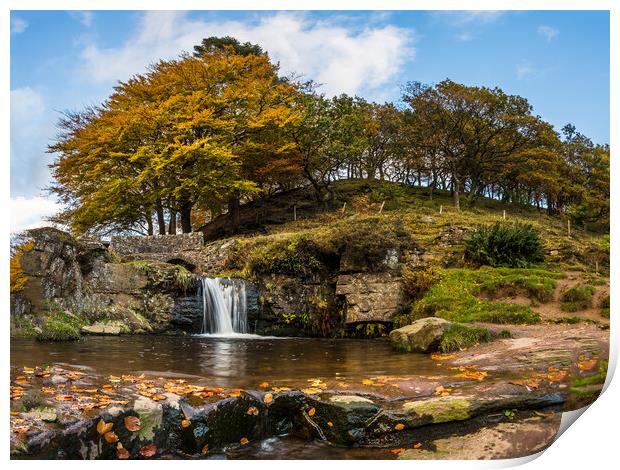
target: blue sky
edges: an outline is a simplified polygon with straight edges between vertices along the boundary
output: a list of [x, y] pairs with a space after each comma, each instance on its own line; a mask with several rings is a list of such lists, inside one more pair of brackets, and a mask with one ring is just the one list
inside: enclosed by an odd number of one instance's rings
[[398, 99], [401, 86], [411, 79], [432, 84], [447, 78], [470, 85], [498, 86], [508, 93], [525, 96], [534, 107], [534, 111], [559, 129], [569, 121], [599, 144], [609, 142], [609, 12], [561, 11], [356, 12], [352, 11], [316, 12], [169, 12], [96, 11], [90, 12], [41, 11], [12, 11], [11, 19], [11, 230], [15, 231], [39, 224], [42, 217], [56, 211], [57, 205], [46, 197], [43, 190], [51, 182], [47, 165], [53, 157], [45, 153], [45, 147], [56, 135], [54, 124], [63, 110], [75, 110], [100, 102], [108, 96], [116, 82], [143, 71], [149, 63], [159, 58], [174, 57], [184, 50], [189, 50], [204, 37], [229, 35], [261, 44], [287, 73], [295, 73], [322, 83], [322, 91], [329, 95], [345, 92], [380, 101]]

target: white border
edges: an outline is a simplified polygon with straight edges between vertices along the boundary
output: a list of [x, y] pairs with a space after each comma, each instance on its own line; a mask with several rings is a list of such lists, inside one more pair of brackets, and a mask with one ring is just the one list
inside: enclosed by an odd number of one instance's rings
[[[615, 151], [618, 141], [620, 103], [618, 89], [620, 78], [617, 72], [620, 17], [618, 2], [611, 0], [480, 0], [419, 0], [415, 1], [395, 0], [267, 0], [260, 1], [240, 0], [215, 1], [181, 0], [168, 1], [140, 0], [57, 0], [52, 3], [48, 0], [4, 0], [1, 9], [0, 34], [2, 97], [2, 125], [0, 133], [3, 150], [2, 170], [0, 174], [0, 186], [4, 203], [0, 205], [0, 222], [7, 255], [9, 244], [9, 197], [10, 89], [10, 50], [9, 46], [10, 10], [145, 10], [150, 9], [173, 10], [450, 10], [454, 9], [491, 10], [611, 10], [611, 113], [612, 181], [617, 181], [618, 165], [615, 160]], [[620, 420], [620, 387], [617, 380], [609, 382], [617, 364], [618, 341], [617, 298], [612, 294], [612, 341], [610, 359], [610, 372], [605, 393], [580, 417], [576, 426], [571, 426], [548, 450], [537, 456], [509, 461], [432, 461], [399, 461], [385, 465], [404, 466], [420, 468], [447, 469], [497, 468], [518, 465], [530, 461], [528, 468], [609, 468], [611, 462], [617, 462], [617, 427]], [[5, 421], [0, 439], [4, 461], [9, 459], [8, 397], [9, 343], [8, 318], [10, 296], [1, 296], [5, 324], [2, 357], [5, 373], [1, 376], [5, 398], [0, 404]], [[240, 467], [248, 464], [243, 461], [186, 461], [180, 462], [154, 461], [142, 462], [132, 461], [131, 465], [142, 468], [167, 465]], [[322, 463], [311, 461], [265, 461], [251, 462], [251, 466], [284, 468], [293, 465], [312, 469]], [[619, 232], [613, 222], [618, 220], [617, 202], [620, 189], [612, 184], [612, 240], [616, 240]], [[347, 468], [376, 466], [376, 461], [344, 461], [336, 465]], [[0, 275], [6, 290], [9, 284], [9, 265], [7, 256]], [[81, 462], [64, 461], [60, 462], [44, 462], [45, 466], [77, 467]], [[9, 465], [17, 467], [35, 465], [39, 463], [11, 461]], [[89, 466], [116, 465], [109, 462], [89, 462]], [[617, 250], [612, 249], [612, 265], [617, 266]], [[615, 287], [617, 276], [612, 270], [611, 282]]]

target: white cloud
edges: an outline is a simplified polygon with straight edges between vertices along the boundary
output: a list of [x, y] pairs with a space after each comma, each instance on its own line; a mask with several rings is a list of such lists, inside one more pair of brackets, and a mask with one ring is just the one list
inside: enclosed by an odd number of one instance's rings
[[517, 78], [520, 79], [524, 78], [535, 73], [535, 69], [530, 65], [525, 63], [518, 65], [516, 69]]
[[102, 48], [94, 44], [86, 45], [82, 54], [84, 61], [82, 72], [86, 78], [100, 82], [110, 82], [126, 79], [133, 74], [142, 72], [147, 65], [158, 59], [175, 57], [182, 51], [189, 51], [206, 36], [233, 36], [243, 42], [248, 41], [260, 44], [274, 60], [279, 61], [284, 74], [295, 72], [323, 84], [321, 90], [329, 94], [348, 93], [352, 94], [380, 88], [394, 79], [406, 61], [414, 57], [412, 30], [388, 25], [373, 25], [358, 29], [337, 22], [313, 19], [309, 14], [284, 12], [263, 16], [253, 24], [238, 21], [210, 22], [188, 19], [185, 13], [169, 11], [152, 11], [144, 14], [134, 35], [119, 48]]
[[51, 224], [44, 219], [55, 214], [62, 208], [58, 203], [50, 199], [44, 197], [38, 196], [27, 198], [22, 196], [11, 198], [11, 208], [10, 229], [11, 233], [18, 233], [25, 230]]
[[559, 30], [547, 25], [542, 25], [537, 28], [537, 30], [538, 34], [543, 36], [549, 41], [553, 40], [555, 38], [559, 35]]
[[47, 165], [51, 161], [51, 156], [45, 153], [46, 147], [54, 133], [53, 116], [47, 110], [45, 102], [41, 94], [29, 87], [24, 87], [11, 90], [11, 145], [10, 150], [11, 172], [11, 189], [13, 194], [26, 195], [32, 195], [39, 194], [42, 187], [48, 184], [50, 175]]
[[473, 33], [467, 32], [463, 32], [456, 35], [456, 39], [463, 42], [467, 42], [472, 40], [476, 37], [475, 36]]
[[507, 12], [506, 11], [492, 10], [448, 10], [444, 11], [436, 11], [435, 16], [445, 21], [454, 26], [461, 27], [476, 24], [486, 24], [494, 22]]
[[11, 18], [10, 26], [10, 30], [11, 34], [19, 34], [23, 32], [27, 29], [28, 25], [28, 22], [16, 16], [12, 15]]
[[89, 11], [68, 11], [69, 15], [76, 20], [86, 27], [91, 27], [94, 17], [93, 13]]
[[11, 115], [12, 119], [25, 119], [31, 117], [35, 117], [42, 114], [45, 110], [43, 98], [40, 94], [29, 87], [24, 87], [12, 90], [10, 95], [11, 103]]

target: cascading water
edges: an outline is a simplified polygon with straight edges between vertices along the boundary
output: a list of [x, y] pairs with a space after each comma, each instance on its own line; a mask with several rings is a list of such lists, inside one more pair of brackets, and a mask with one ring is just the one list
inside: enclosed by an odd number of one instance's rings
[[240, 280], [224, 278], [202, 278], [201, 285], [201, 294], [203, 302], [203, 320], [201, 334], [216, 334], [222, 336], [247, 333], [247, 307], [245, 283]]

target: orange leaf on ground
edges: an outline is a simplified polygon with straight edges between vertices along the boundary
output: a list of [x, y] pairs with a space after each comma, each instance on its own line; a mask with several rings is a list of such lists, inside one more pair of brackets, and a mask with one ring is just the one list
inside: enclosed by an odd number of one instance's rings
[[151, 457], [155, 455], [157, 451], [157, 447], [153, 444], [148, 444], [140, 448], [138, 452], [141, 456], [146, 457]]
[[329, 427], [333, 427], [333, 423], [330, 421], [328, 421], [327, 424]]
[[311, 417], [315, 415], [316, 411], [314, 407], [312, 409], [311, 407], [309, 411], [308, 409], [308, 415]]
[[122, 460], [130, 458], [129, 457], [129, 453], [126, 449], [121, 447], [122, 448], [117, 448], [117, 453], [116, 451], [117, 457], [117, 458]]
[[418, 449], [422, 447], [422, 444], [419, 442], [415, 444], [414, 447], [416, 449]]
[[394, 429], [398, 431], [403, 430], [405, 427], [405, 425], [401, 423], [399, 423], [395, 425]]
[[208, 444], [205, 444], [202, 448], [201, 450], [202, 454], [207, 454], [209, 452], [209, 448]]
[[391, 449], [390, 452], [397, 455], [405, 451], [405, 449], [403, 448], [394, 448], [396, 449]]
[[108, 432], [104, 434], [104, 439], [109, 443], [114, 443], [118, 441], [118, 436], [113, 432]]
[[267, 393], [263, 398], [264, 403], [268, 404], [272, 403], [273, 399], [273, 395], [271, 393]]
[[259, 411], [256, 407], [252, 406], [250, 406], [246, 412], [246, 414], [256, 416], [258, 416], [259, 412]]
[[269, 385], [269, 383], [267, 382], [263, 382], [258, 386], [261, 388], [267, 388]]
[[103, 435], [111, 431], [113, 427], [113, 423], [107, 423], [102, 419], [98, 422], [97, 427], [97, 432], [101, 435]]
[[240, 440], [240, 444], [243, 445], [245, 445], [249, 443], [249, 441], [246, 437], [242, 437]]
[[182, 429], [183, 428], [187, 428], [191, 425], [191, 421], [187, 419], [183, 419], [181, 422]]
[[135, 432], [140, 430], [141, 428], [141, 423], [139, 418], [134, 416], [126, 416], [124, 419], [124, 424], [127, 430], [131, 432]]

